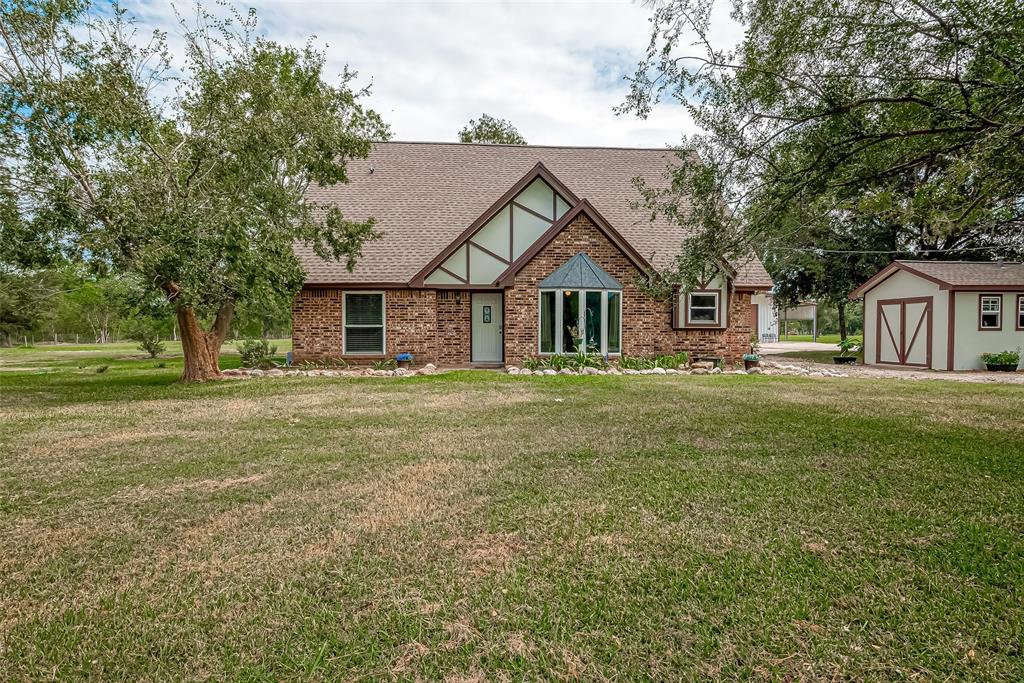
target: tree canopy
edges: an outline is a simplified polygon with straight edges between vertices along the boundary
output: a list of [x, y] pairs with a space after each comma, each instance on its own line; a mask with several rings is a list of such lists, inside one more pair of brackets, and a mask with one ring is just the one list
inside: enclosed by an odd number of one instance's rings
[[673, 173], [668, 191], [640, 185], [647, 205], [689, 226], [693, 234], [676, 265], [661, 275], [666, 280], [686, 284], [708, 259], [759, 251], [777, 276], [804, 265], [813, 254], [820, 272], [836, 272], [856, 257], [865, 271], [898, 256], [981, 259], [1024, 256], [1024, 80], [1024, 5], [1012, 0], [846, 0], [732, 0], [732, 15], [744, 28], [743, 40], [733, 49], [716, 48], [710, 28], [716, 0], [674, 0], [654, 7], [652, 39], [621, 110], [646, 116], [661, 97], [678, 99], [704, 131], [683, 141], [683, 157], [703, 162], [684, 164]]
[[92, 12], [86, 0], [11, 0], [0, 17], [0, 232], [5, 257], [28, 267], [58, 256], [102, 265], [165, 297], [178, 319], [186, 357], [185, 380], [204, 380], [218, 375], [217, 359], [236, 304], [256, 306], [293, 294], [305, 277], [291, 249], [296, 239], [311, 243], [320, 256], [355, 263], [364, 242], [375, 237], [373, 219], [348, 220], [336, 209], [305, 200], [308, 185], [346, 182], [346, 160], [367, 155], [373, 141], [388, 137], [388, 129], [377, 114], [360, 103], [365, 91], [353, 87], [355, 73], [345, 71], [333, 84], [324, 79], [325, 55], [308, 43], [300, 50], [257, 37], [255, 13], [217, 17], [198, 8], [198, 20], [180, 25], [184, 54], [173, 55], [163, 33], [142, 39], [122, 9]]
[[478, 120], [472, 119], [459, 133], [459, 141], [465, 143], [477, 142], [481, 143], [502, 144], [523, 145], [527, 144], [526, 140], [508, 120], [493, 117], [485, 113]]

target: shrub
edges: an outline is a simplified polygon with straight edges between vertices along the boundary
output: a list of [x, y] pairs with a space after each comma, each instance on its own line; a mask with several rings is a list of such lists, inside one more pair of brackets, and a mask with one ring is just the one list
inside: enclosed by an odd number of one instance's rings
[[166, 350], [165, 344], [161, 340], [158, 333], [154, 330], [148, 330], [139, 332], [136, 338], [139, 342], [138, 349], [147, 353], [149, 357], [154, 359]]
[[276, 346], [270, 344], [269, 341], [262, 339], [247, 339], [240, 342], [238, 346], [242, 366], [248, 368], [268, 369], [274, 366], [273, 357], [277, 351]]
[[296, 366], [300, 369], [308, 370], [317, 369], [332, 369], [330, 370], [346, 369], [350, 367], [350, 363], [341, 358], [326, 358], [318, 361], [308, 360], [303, 361]]
[[986, 353], [982, 354], [982, 359], [985, 364], [990, 365], [1018, 365], [1020, 360], [1020, 353], [1013, 351], [1006, 350], [998, 353]]
[[848, 337], [839, 342], [838, 347], [839, 347], [841, 356], [847, 356], [859, 351], [861, 343], [861, 339], [857, 337]]
[[373, 361], [372, 365], [372, 369], [377, 370], [391, 370], [397, 367], [397, 362], [392, 358], [381, 360]]
[[623, 369], [644, 370], [654, 369], [658, 367], [667, 369], [672, 368], [687, 364], [688, 360], [688, 352], [681, 352], [676, 354], [662, 354], [649, 357], [639, 356], [622, 356], [618, 362], [619, 367]]

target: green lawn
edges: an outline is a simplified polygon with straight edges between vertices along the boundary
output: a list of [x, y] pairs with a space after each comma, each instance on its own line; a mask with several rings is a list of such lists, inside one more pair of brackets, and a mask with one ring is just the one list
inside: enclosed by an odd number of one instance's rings
[[820, 334], [816, 339], [811, 335], [805, 335], [791, 334], [787, 336], [780, 334], [779, 338], [779, 342], [811, 342], [816, 341], [820, 343], [834, 344], [838, 344], [840, 339], [839, 334]]
[[178, 386], [175, 364], [120, 360], [101, 375], [75, 359], [51, 361], [49, 372], [17, 370], [16, 352], [0, 351], [0, 413], [0, 680], [68, 679], [425, 680], [645, 679], [1024, 680], [1024, 401], [1019, 386], [746, 376], [526, 378], [479, 371], [403, 379], [286, 378]]

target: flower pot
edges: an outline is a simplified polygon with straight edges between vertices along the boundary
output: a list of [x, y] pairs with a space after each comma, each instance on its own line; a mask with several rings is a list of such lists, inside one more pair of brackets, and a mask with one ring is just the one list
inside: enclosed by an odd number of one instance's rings
[[834, 364], [839, 365], [850, 365], [855, 364], [856, 360], [856, 356], [834, 356], [833, 359]]
[[411, 365], [411, 360], [397, 360], [397, 367], [404, 369], [409, 369]]
[[744, 360], [744, 369], [749, 371], [751, 368], [759, 366], [759, 360]]
[[1017, 370], [1017, 366], [1014, 364], [986, 364], [986, 368], [990, 371], [1007, 372], [1014, 372]]

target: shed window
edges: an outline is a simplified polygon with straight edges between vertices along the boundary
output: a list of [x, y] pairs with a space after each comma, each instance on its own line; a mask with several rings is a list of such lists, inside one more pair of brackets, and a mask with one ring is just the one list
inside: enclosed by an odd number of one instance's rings
[[719, 323], [719, 292], [693, 292], [687, 295], [687, 322], [695, 324], [712, 325]]
[[1002, 297], [997, 295], [984, 295], [980, 297], [980, 313], [979, 328], [983, 330], [996, 330], [1001, 329], [1001, 309]]
[[1024, 330], [1024, 295], [1017, 295], [1017, 330]]
[[379, 355], [384, 353], [385, 327], [384, 294], [379, 292], [372, 293], [345, 293], [343, 314], [344, 322], [344, 353], [355, 355]]

